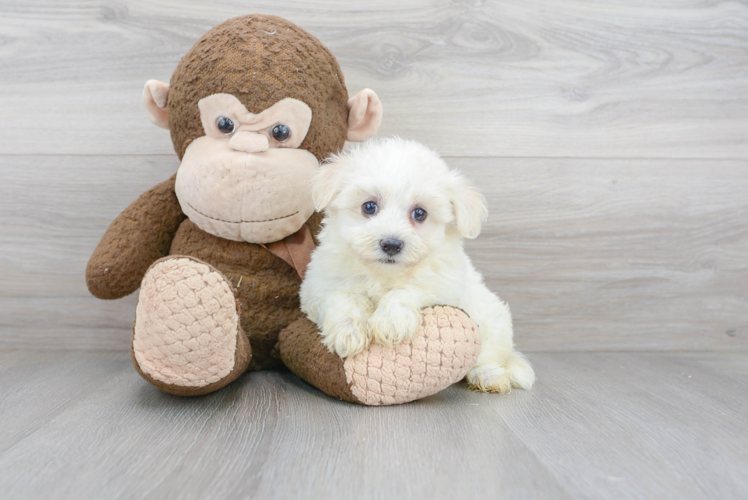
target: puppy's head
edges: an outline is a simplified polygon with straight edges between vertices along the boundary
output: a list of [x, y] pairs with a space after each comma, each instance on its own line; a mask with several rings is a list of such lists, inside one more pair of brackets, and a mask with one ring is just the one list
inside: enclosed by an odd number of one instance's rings
[[415, 265], [441, 246], [462, 238], [476, 238], [487, 215], [485, 200], [479, 192], [468, 184], [462, 176], [448, 167], [438, 154], [418, 143], [397, 138], [369, 140], [331, 158], [321, 167], [313, 182], [313, 197], [317, 211], [326, 210], [326, 232], [332, 231], [364, 261], [389, 265]]

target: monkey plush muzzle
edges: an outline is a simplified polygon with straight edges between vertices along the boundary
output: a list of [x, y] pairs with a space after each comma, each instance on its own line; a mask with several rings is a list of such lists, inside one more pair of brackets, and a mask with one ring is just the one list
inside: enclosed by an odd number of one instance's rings
[[204, 136], [197, 139], [187, 148], [176, 178], [176, 193], [183, 211], [200, 229], [212, 235], [236, 241], [244, 241], [252, 243], [269, 243], [279, 241], [298, 231], [314, 211], [314, 205], [308, 185], [319, 164], [315, 156], [303, 149], [273, 148], [254, 153], [248, 153], [242, 150], [248, 144], [235, 141]]

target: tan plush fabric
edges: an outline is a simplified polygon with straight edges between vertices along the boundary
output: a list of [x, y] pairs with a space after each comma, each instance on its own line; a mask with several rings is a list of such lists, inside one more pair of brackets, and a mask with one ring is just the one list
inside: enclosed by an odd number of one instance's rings
[[[312, 117], [312, 112], [308, 105], [295, 99], [287, 98], [269, 107], [264, 111], [258, 114], [251, 114], [235, 96], [227, 94], [215, 94], [199, 100], [199, 105], [203, 127], [206, 133], [217, 138], [225, 138], [225, 134], [218, 130], [217, 119], [223, 117], [231, 119], [235, 125], [236, 133], [245, 132], [250, 132], [249, 136], [259, 134], [267, 137], [271, 128], [278, 124], [284, 124], [291, 130], [291, 136], [283, 143], [274, 142], [274, 147], [293, 148], [299, 147], [308, 132]], [[265, 150], [253, 147], [251, 152]], [[231, 140], [234, 147], [239, 146], [233, 144], [236, 138], [236, 134]], [[267, 139], [264, 144], [266, 150], [268, 146]], [[244, 148], [236, 148], [244, 150], [248, 150]]]
[[358, 142], [373, 137], [381, 124], [383, 113], [382, 104], [375, 92], [368, 88], [361, 91], [348, 100], [349, 114], [348, 120], [349, 128], [347, 135], [348, 141]]
[[309, 186], [312, 177], [319, 167], [317, 159], [309, 152], [301, 149], [273, 148], [249, 158], [243, 153], [239, 154], [229, 146], [227, 141], [205, 136], [196, 139], [191, 145], [177, 173], [176, 193], [184, 213], [205, 232], [227, 239], [257, 243], [270, 243], [278, 241], [298, 231], [315, 210]]
[[233, 291], [229, 283], [222, 275], [205, 264], [186, 258], [168, 258], [158, 262], [150, 268], [143, 281], [137, 307], [132, 349], [139, 368], [153, 379], [171, 385], [191, 387], [201, 387], [218, 382], [227, 377], [235, 367], [235, 356], [239, 326], [239, 314]]
[[155, 80], [148, 80], [145, 85], [142, 95], [142, 101], [147, 112], [151, 122], [162, 128], [168, 129], [168, 111], [165, 109], [167, 105], [169, 88], [168, 84]]
[[348, 97], [342, 72], [334, 56], [313, 36], [291, 22], [275, 16], [263, 15], [248, 15], [231, 19], [215, 27], [202, 36], [181, 60], [172, 76], [168, 102], [169, 122], [175, 150], [181, 160], [187, 146], [196, 138], [204, 135], [198, 105], [201, 99], [216, 93], [223, 93], [235, 95], [250, 113], [259, 114], [270, 106], [286, 98], [296, 99], [308, 105], [313, 113], [311, 127], [300, 147], [309, 151], [320, 160], [343, 147], [347, 133]]
[[294, 322], [280, 333], [279, 342], [281, 356], [287, 367], [301, 378], [331, 396], [348, 401], [368, 405], [388, 405], [405, 403], [431, 395], [461, 380], [474, 365], [480, 350], [480, 333], [476, 324], [461, 310], [446, 306], [437, 306], [423, 309], [421, 327], [413, 339], [394, 346], [372, 344], [360, 354], [343, 360], [328, 350], [320, 341], [317, 326], [305, 317]]
[[391, 347], [374, 344], [360, 354], [345, 359], [344, 372], [352, 394], [365, 405], [388, 405], [405, 403], [431, 395], [462, 379], [474, 365], [480, 350], [480, 332], [473, 320], [461, 310], [442, 306], [424, 309], [421, 318], [421, 326], [413, 339]]

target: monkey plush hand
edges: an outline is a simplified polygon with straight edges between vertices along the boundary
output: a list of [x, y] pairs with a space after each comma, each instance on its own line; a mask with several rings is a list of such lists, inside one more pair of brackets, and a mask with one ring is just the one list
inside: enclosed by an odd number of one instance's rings
[[419, 331], [411, 341], [394, 347], [374, 345], [356, 356], [343, 359], [327, 351], [315, 326], [299, 311], [299, 287], [320, 229], [321, 214], [314, 212], [310, 181], [321, 160], [342, 148], [346, 140], [361, 141], [373, 136], [381, 123], [382, 107], [374, 91], [365, 89], [349, 99], [342, 73], [335, 58], [316, 38], [286, 20], [271, 16], [251, 15], [228, 20], [207, 32], [183, 57], [168, 84], [152, 80], [146, 83], [142, 99], [152, 123], [170, 130], [174, 148], [181, 161], [177, 174], [143, 194], [112, 223], [88, 263], [86, 277], [89, 290], [100, 299], [117, 299], [140, 289], [130, 351], [135, 368], [148, 382], [171, 394], [202, 395], [226, 386], [246, 371], [286, 366], [307, 381], [334, 397], [365, 404], [394, 404], [430, 395], [461, 379], [476, 360], [480, 340], [475, 324], [461, 311], [441, 306], [424, 310]]

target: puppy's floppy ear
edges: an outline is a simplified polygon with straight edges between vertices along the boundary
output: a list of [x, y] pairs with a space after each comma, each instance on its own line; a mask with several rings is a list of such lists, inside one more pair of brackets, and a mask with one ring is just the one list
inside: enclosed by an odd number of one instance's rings
[[480, 234], [482, 223], [487, 220], [488, 212], [485, 198], [476, 188], [468, 184], [462, 176], [455, 174], [455, 178], [452, 187], [452, 197], [451, 201], [454, 209], [457, 228], [463, 237], [470, 239], [474, 239]]
[[319, 170], [315, 175], [312, 182], [312, 195], [315, 209], [319, 212], [327, 208], [340, 190], [342, 183], [342, 174], [347, 165], [343, 157], [334, 155], [322, 164]]

